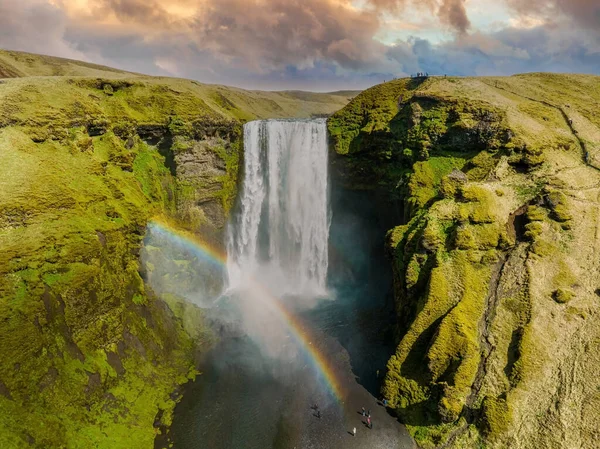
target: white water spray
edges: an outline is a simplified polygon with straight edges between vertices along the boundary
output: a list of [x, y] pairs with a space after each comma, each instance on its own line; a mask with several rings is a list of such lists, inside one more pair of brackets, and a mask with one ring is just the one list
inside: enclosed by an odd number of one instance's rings
[[240, 208], [228, 226], [227, 240], [229, 289], [243, 286], [249, 278], [259, 279], [276, 295], [322, 295], [326, 293], [326, 282], [328, 263], [328, 242], [330, 222], [330, 214], [328, 196], [328, 156], [326, 126], [325, 119], [307, 121], [270, 120], [249, 122], [244, 128], [244, 181], [240, 196]]

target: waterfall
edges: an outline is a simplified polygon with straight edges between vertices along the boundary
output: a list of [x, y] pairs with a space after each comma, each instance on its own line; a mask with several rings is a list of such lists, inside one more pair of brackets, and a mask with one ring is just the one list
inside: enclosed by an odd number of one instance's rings
[[328, 262], [328, 243], [330, 220], [328, 185], [328, 157], [326, 123], [324, 119], [302, 121], [280, 120], [255, 121], [246, 124], [244, 128], [244, 178], [239, 200], [239, 207], [229, 224], [227, 234], [228, 267], [229, 289], [241, 287], [248, 278], [257, 279], [266, 284], [270, 290], [280, 295], [321, 295], [325, 293]]

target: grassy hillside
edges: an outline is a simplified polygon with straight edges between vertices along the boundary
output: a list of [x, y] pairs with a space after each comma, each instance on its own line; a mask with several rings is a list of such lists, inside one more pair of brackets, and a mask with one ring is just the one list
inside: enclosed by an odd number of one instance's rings
[[388, 250], [394, 267], [398, 348], [390, 361], [382, 393], [422, 447], [487, 448], [575, 447], [594, 448], [599, 436], [596, 423], [600, 417], [600, 382], [597, 378], [600, 304], [598, 275], [600, 268], [600, 116], [596, 113], [600, 99], [600, 78], [592, 76], [532, 74], [501, 78], [443, 78], [396, 80], [365, 91], [328, 121], [337, 158], [333, 159], [338, 174], [349, 187], [376, 190], [402, 212], [403, 220], [388, 233]]
[[[170, 89], [172, 93], [192, 96], [207, 103], [200, 108], [216, 112], [227, 117], [243, 120], [266, 118], [310, 117], [312, 115], [328, 115], [338, 110], [359, 93], [354, 91], [343, 91], [328, 93], [317, 93], [298, 91], [273, 92], [251, 91], [225, 86], [202, 84], [194, 81], [172, 78], [147, 76], [80, 61], [54, 57], [0, 49], [0, 78], [12, 84], [16, 81], [7, 78], [40, 77], [53, 77], [49, 79], [41, 79], [17, 80], [25, 84], [14, 84], [18, 89], [29, 89], [24, 85], [34, 85], [30, 89], [51, 89], [53, 94], [58, 97], [70, 92], [74, 82], [73, 78], [83, 77], [97, 79], [95, 83], [100, 83], [100, 87], [111, 79], [118, 86], [133, 84], [147, 87], [146, 96], [156, 94], [156, 86], [163, 90]], [[91, 80], [79, 82], [88, 87], [94, 84]], [[196, 111], [190, 110], [189, 114], [196, 114]], [[65, 100], [70, 99], [67, 94]]]
[[204, 85], [186, 80], [138, 76], [82, 63], [6, 51], [0, 54], [1, 76], [21, 76], [0, 81], [0, 307], [0, 447], [151, 448], [157, 431], [170, 423], [177, 386], [196, 375], [194, 353], [210, 344], [211, 336], [206, 331], [201, 310], [172, 294], [158, 295], [143, 282], [149, 277], [163, 276], [162, 285], [178, 284], [178, 291], [197, 289], [198, 285], [216, 290], [214, 272], [197, 272], [198, 259], [169, 247], [169, 261], [185, 273], [187, 267], [193, 276], [174, 278], [154, 270], [152, 264], [140, 267], [139, 253], [152, 253], [151, 261], [160, 260], [161, 245], [142, 248], [148, 222], [155, 219], [217, 245], [236, 192], [242, 147], [241, 134], [243, 120], [273, 117], [302, 117], [333, 112], [345, 103], [347, 96], [288, 93], [262, 93]]
[[0, 49], [0, 78], [12, 78], [34, 76], [86, 76], [90, 77], [107, 76], [125, 76], [136, 75], [124, 71], [108, 67], [75, 60], [15, 51], [4, 50]]

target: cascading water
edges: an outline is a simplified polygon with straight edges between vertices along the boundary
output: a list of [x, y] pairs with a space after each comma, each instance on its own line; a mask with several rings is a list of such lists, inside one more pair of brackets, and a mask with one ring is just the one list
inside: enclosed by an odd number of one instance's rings
[[244, 179], [238, 212], [229, 224], [227, 239], [229, 289], [241, 288], [250, 279], [257, 279], [278, 295], [325, 295], [328, 263], [328, 239], [331, 218], [328, 197], [328, 157], [326, 123], [323, 119], [301, 121], [279, 120], [255, 121], [246, 124], [244, 130]]

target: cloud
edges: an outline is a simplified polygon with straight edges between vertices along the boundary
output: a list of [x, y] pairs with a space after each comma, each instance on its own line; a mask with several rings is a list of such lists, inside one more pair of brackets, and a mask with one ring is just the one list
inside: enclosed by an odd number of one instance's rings
[[372, 38], [379, 28], [379, 22], [377, 16], [367, 11], [352, 8], [342, 2], [330, 0], [305, 0], [301, 1], [275, 0], [249, 5], [248, 0], [221, 0], [207, 3], [194, 31], [200, 43], [221, 55], [246, 64], [257, 70], [279, 69], [290, 64], [305, 68], [313, 66], [316, 60], [331, 60], [343, 68], [360, 69], [384, 54], [384, 46]]
[[[81, 8], [81, 3], [57, 0], [71, 20], [67, 38], [79, 48], [92, 49], [114, 57], [116, 52], [129, 53], [124, 47], [111, 48], [108, 44], [118, 39], [121, 44], [143, 45], [156, 53], [153, 59], [163, 61], [154, 69], [173, 67], [171, 63], [165, 65], [165, 57], [178, 55], [183, 59], [201, 54], [205, 58], [242, 70], [265, 74], [292, 66], [306, 71], [319, 62], [331, 62], [343, 70], [360, 70], [375, 66], [385, 55], [385, 46], [373, 38], [380, 26], [379, 16], [372, 11], [354, 8], [349, 0], [197, 0], [181, 0], [167, 4], [154, 1], [136, 0], [87, 0], [87, 8]], [[161, 52], [166, 43], [171, 47], [168, 55]]]
[[466, 0], [444, 0], [439, 9], [439, 15], [442, 22], [450, 26], [462, 34], [466, 33], [470, 26], [470, 22], [468, 18], [464, 4]]
[[465, 6], [465, 0], [370, 0], [367, 3], [372, 6], [376, 12], [383, 12], [387, 11], [395, 14], [400, 14], [407, 8], [416, 8], [424, 11], [436, 13], [441, 23], [462, 34], [468, 30], [471, 24], [467, 16], [467, 12]]
[[174, 32], [185, 34], [191, 43], [235, 64], [257, 70], [269, 71], [293, 64], [303, 68], [312, 66], [316, 60], [332, 61], [343, 68], [360, 69], [383, 57], [385, 46], [373, 38], [380, 29], [382, 13], [391, 11], [399, 13], [409, 5], [429, 12], [436, 11], [442, 24], [464, 34], [470, 26], [464, 5], [465, 0], [430, 0], [418, 2], [411, 0], [367, 0], [368, 8], [356, 8], [350, 0], [179, 0], [168, 4], [154, 0], [87, 0], [87, 9], [81, 7], [81, 2], [54, 0], [70, 13], [75, 26], [96, 27], [100, 25], [107, 27], [119, 25], [144, 36], [147, 41], [162, 41]]
[[594, 38], [590, 38], [589, 33], [571, 29], [542, 26], [529, 28], [519, 28], [511, 27], [489, 34], [478, 32], [449, 41], [435, 44], [427, 40], [415, 37], [403, 41], [399, 41], [388, 49], [388, 56], [398, 62], [404, 70], [413, 73], [419, 71], [432, 73], [464, 76], [479, 75], [509, 75], [517, 73], [536, 71], [600, 73], [600, 42]]
[[68, 25], [68, 20], [63, 10], [40, 0], [25, 2], [18, 0], [1, 0], [0, 5], [0, 46], [9, 49], [42, 53], [71, 58], [87, 60], [86, 55], [75, 50], [72, 45], [63, 38], [66, 29]]
[[595, 0], [530, 0], [526, 1], [516, 0], [507, 0], [507, 3], [515, 10], [521, 14], [535, 16], [544, 18], [548, 22], [555, 22], [565, 18], [569, 19], [580, 25], [585, 27], [595, 33], [600, 33], [600, 3]]
[[[507, 0], [508, 14], [494, 23], [493, 32], [477, 29], [484, 8], [478, 3], [478, 13], [473, 12], [472, 0], [362, 0], [359, 7], [355, 0], [176, 0], [169, 2], [151, 0], [0, 0], [0, 47], [43, 53], [86, 60], [143, 73], [186, 77], [206, 82], [237, 85], [249, 88], [331, 90], [364, 88], [387, 79], [420, 71], [457, 75], [502, 74], [536, 70], [600, 72], [598, 53], [600, 49], [599, 7], [586, 0], [533, 0], [529, 3]], [[405, 36], [410, 32], [413, 36], [388, 45], [395, 36]]]

